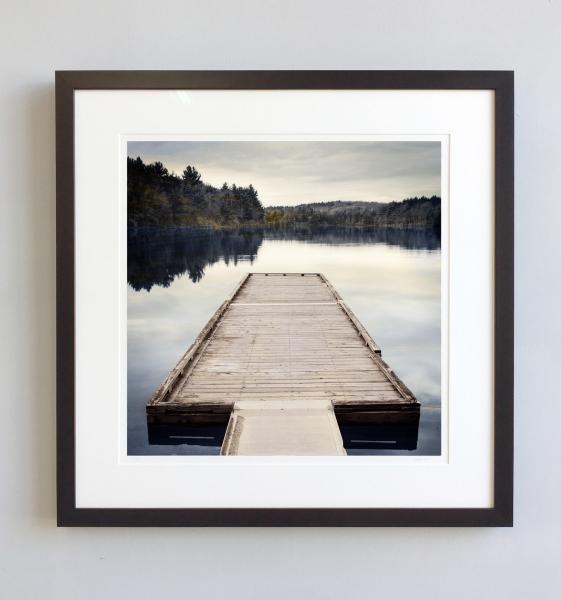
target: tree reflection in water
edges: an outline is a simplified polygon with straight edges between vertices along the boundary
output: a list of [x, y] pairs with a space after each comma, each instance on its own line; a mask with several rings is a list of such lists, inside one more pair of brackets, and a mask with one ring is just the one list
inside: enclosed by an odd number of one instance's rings
[[155, 285], [169, 287], [175, 278], [186, 273], [191, 281], [195, 283], [200, 281], [204, 275], [206, 267], [222, 260], [228, 265], [232, 261], [235, 265], [241, 260], [253, 261], [263, 240], [263, 230], [218, 230], [194, 228], [157, 227], [159, 228], [148, 228], [128, 229], [128, 283], [136, 291], [145, 290], [149, 291]]
[[145, 290], [150, 291], [153, 286], [169, 287], [176, 277], [186, 274], [192, 282], [197, 283], [204, 277], [206, 267], [222, 260], [227, 264], [242, 261], [253, 263], [264, 240], [302, 241], [310, 244], [345, 245], [382, 244], [401, 247], [411, 250], [436, 250], [440, 248], [440, 236], [438, 231], [431, 229], [404, 230], [400, 229], [331, 228], [300, 227], [296, 228], [242, 229], [229, 229], [221, 230], [206, 228], [168, 227], [143, 227], [128, 229], [128, 283], [136, 291]]

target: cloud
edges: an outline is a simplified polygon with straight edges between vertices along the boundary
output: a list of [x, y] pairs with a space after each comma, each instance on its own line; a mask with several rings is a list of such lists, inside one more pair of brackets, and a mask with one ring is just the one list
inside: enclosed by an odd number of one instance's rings
[[128, 155], [134, 157], [139, 156], [146, 162], [160, 161], [171, 171], [180, 173], [187, 164], [194, 165], [202, 174], [204, 181], [219, 187], [224, 181], [240, 185], [254, 184], [264, 205], [291, 205], [308, 202], [340, 200], [393, 201], [416, 195], [440, 195], [440, 142], [302, 141], [258, 142], [252, 141], [178, 141], [142, 141], [128, 143]]

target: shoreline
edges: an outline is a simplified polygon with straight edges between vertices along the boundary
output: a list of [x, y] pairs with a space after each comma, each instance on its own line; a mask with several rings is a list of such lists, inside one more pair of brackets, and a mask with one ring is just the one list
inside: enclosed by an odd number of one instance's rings
[[284, 224], [250, 223], [226, 225], [194, 224], [151, 224], [135, 225], [127, 224], [127, 231], [154, 230], [162, 230], [166, 229], [181, 230], [230, 231], [252, 231], [256, 230], [267, 231], [293, 231], [297, 230], [302, 231], [349, 231], [353, 230], [362, 231], [377, 231], [390, 230], [413, 231], [428, 231], [433, 232], [440, 237], [441, 232], [441, 228], [432, 224], [413, 225], [409, 224], [405, 225], [399, 224], [369, 225], [344, 225], [314, 224], [301, 222], [292, 224]]

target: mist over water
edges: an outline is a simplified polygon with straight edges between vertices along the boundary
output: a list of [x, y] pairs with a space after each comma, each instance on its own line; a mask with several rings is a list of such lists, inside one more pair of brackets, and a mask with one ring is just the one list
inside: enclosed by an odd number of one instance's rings
[[369, 446], [366, 439], [348, 454], [440, 454], [441, 400], [441, 299], [441, 257], [439, 236], [432, 230], [301, 229], [295, 230], [221, 230], [164, 227], [128, 231], [128, 454], [218, 454], [219, 450], [211, 441], [221, 432], [211, 430], [186, 435], [190, 442], [182, 443], [182, 435], [175, 435], [172, 442], [152, 433], [149, 441], [145, 415], [145, 403], [218, 307], [247, 272], [323, 272], [382, 349], [382, 355], [422, 403], [416, 450], [395, 450]]

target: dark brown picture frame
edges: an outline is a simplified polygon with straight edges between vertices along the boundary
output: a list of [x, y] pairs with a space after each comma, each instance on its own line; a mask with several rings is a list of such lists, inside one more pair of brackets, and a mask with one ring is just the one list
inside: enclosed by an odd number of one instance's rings
[[[57, 286], [57, 511], [58, 526], [512, 526], [513, 518], [513, 302], [514, 216], [514, 76], [512, 71], [109, 71], [58, 71], [56, 75]], [[495, 100], [495, 204], [494, 425], [494, 506], [490, 508], [399, 509], [389, 508], [355, 508], [171, 509], [101, 509], [77, 508], [75, 502], [76, 463], [75, 458], [75, 289], [74, 106], [74, 91], [94, 89], [123, 89], [138, 90], [175, 89], [360, 90], [493, 90]]]

